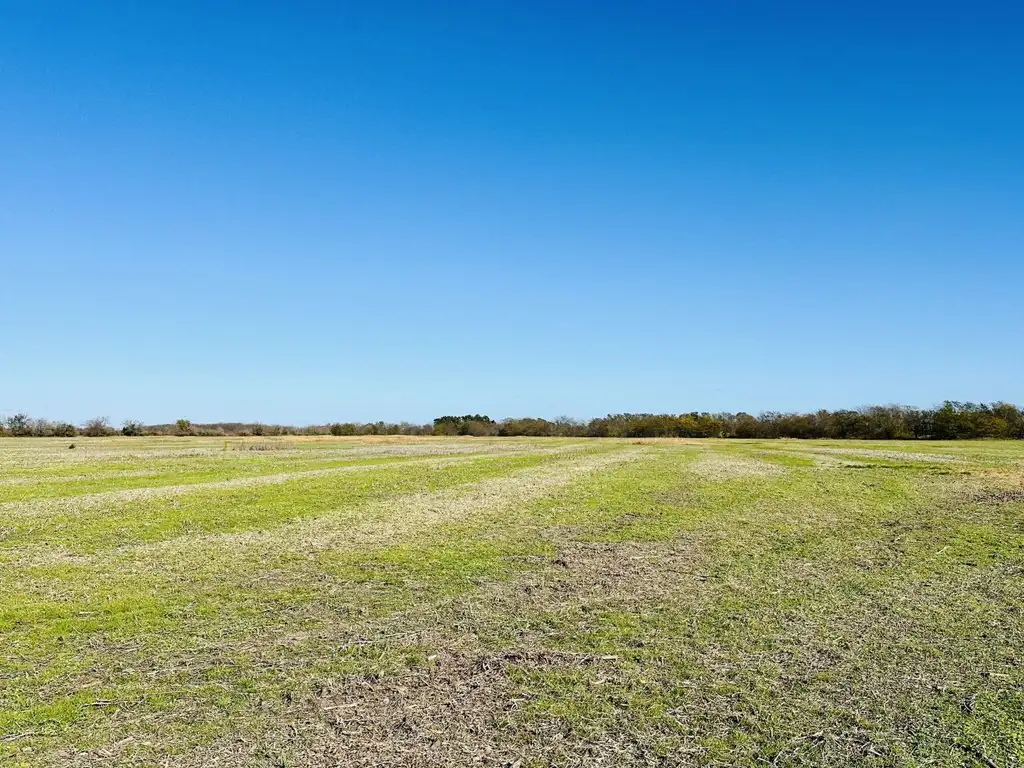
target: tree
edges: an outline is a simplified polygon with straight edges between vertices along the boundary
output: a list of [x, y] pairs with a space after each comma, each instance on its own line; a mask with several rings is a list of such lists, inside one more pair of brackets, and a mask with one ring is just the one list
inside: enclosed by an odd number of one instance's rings
[[758, 419], [747, 413], [741, 412], [736, 414], [733, 420], [732, 432], [734, 436], [738, 438], [749, 439], [755, 438], [759, 435], [760, 425]]
[[51, 435], [57, 437], [73, 437], [78, 434], [78, 430], [73, 424], [66, 422], [54, 422], [51, 427]]
[[144, 429], [142, 422], [131, 420], [124, 421], [121, 430], [123, 436], [142, 436]]
[[16, 413], [6, 419], [6, 427], [12, 436], [27, 436], [31, 434], [31, 421], [29, 416], [24, 413]]
[[579, 437], [586, 435], [586, 425], [582, 422], [574, 418], [567, 416], [559, 416], [554, 419], [552, 426], [552, 434], [567, 437]]
[[992, 411], [998, 424], [999, 436], [1007, 438], [1019, 439], [1024, 438], [1024, 413], [1014, 405], [1002, 402], [992, 404]]
[[434, 434], [451, 436], [458, 435], [484, 436], [498, 434], [499, 429], [497, 424], [486, 415], [476, 414], [469, 414], [461, 416], [454, 416], [448, 415], [440, 417], [434, 419]]
[[87, 421], [82, 430], [82, 434], [89, 437], [101, 437], [109, 435], [113, 432], [109, 425], [109, 419], [106, 417], [97, 417]]
[[178, 436], [186, 436], [191, 434], [191, 423], [189, 419], [183, 418], [177, 420], [176, 425]]

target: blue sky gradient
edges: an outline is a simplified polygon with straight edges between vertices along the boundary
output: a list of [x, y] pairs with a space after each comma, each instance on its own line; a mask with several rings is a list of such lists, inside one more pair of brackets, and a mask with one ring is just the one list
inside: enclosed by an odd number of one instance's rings
[[77, 421], [96, 415], [160, 422], [176, 419], [318, 423], [337, 420], [426, 420], [447, 412], [588, 417], [616, 411], [799, 410], [888, 402], [929, 405], [944, 398], [1024, 401], [1024, 5], [1012, 3], [753, 3], [448, 2], [312, 3], [42, 3], [0, 0], [0, 416], [15, 410]]

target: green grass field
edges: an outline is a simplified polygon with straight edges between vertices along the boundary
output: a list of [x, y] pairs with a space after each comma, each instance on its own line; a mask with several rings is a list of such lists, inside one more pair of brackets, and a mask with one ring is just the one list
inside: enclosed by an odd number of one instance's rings
[[904, 443], [510, 439], [313, 439], [74, 439], [0, 439], [0, 764], [18, 766], [741, 765], [1014, 766], [1024, 759], [1024, 445], [1004, 442]]

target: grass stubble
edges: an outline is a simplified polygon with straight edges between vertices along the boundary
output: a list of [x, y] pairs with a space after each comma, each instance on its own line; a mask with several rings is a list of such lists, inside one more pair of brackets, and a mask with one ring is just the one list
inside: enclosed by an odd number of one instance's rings
[[[188, 453], [184, 471], [203, 480], [185, 488], [180, 472], [142, 490], [70, 485], [79, 495], [20, 500], [0, 506], [0, 633], [0, 762], [15, 765], [336, 766], [405, 765], [1019, 765], [1024, 759], [1024, 586], [1024, 447], [1008, 443], [927, 446], [733, 441], [516, 441], [514, 451], [454, 440], [430, 442], [426, 458], [398, 443], [363, 445], [388, 463], [288, 470], [287, 459], [271, 456], [239, 477], [231, 461], [250, 462], [243, 452]], [[145, 471], [147, 462], [165, 462], [173, 444], [98, 449], [95, 461], [68, 462], [46, 445], [57, 473]], [[8, 440], [1, 479], [46, 478], [46, 458]], [[318, 442], [313, 455], [326, 462], [361, 449], [354, 441]]]

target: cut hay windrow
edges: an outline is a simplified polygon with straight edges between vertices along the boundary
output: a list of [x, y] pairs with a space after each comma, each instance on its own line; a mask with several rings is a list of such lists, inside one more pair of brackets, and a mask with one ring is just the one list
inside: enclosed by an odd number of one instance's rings
[[708, 481], [724, 481], [742, 478], [759, 477], [770, 477], [786, 474], [786, 469], [762, 460], [750, 457], [731, 454], [707, 452], [687, 466], [687, 470]]
[[[385, 500], [283, 524], [271, 528], [236, 532], [179, 536], [156, 543], [134, 544], [91, 555], [67, 552], [52, 546], [19, 548], [18, 557], [25, 566], [39, 567], [51, 563], [84, 564], [115, 561], [122, 567], [134, 559], [152, 571], [166, 557], [170, 568], [189, 572], [185, 561], [196, 558], [195, 566], [201, 573], [203, 561], [217, 555], [231, 553], [238, 558], [244, 551], [300, 552], [306, 554], [316, 551], [378, 543], [440, 524], [453, 522], [473, 515], [488, 514], [500, 509], [513, 509], [568, 483], [583, 475], [636, 459], [642, 452], [635, 448], [595, 454], [572, 455], [540, 466], [439, 491], [392, 497]], [[334, 473], [326, 470], [300, 474], [301, 478]], [[342, 470], [362, 469], [366, 467], [347, 467]], [[448, 459], [446, 464], [466, 459]]]
[[[562, 448], [536, 449], [510, 448], [503, 451], [469, 452], [453, 455], [440, 454], [406, 459], [401, 453], [394, 456], [397, 461], [346, 465], [337, 467], [245, 476], [223, 480], [152, 486], [46, 498], [32, 501], [13, 501], [0, 503], [0, 516], [66, 514], [101, 509], [114, 505], [164, 498], [171, 499], [184, 495], [230, 489], [284, 484], [292, 481], [352, 472], [363, 472], [392, 468], [399, 464], [427, 464], [438, 467], [489, 457], [568, 455], [584, 451], [580, 446]], [[375, 454], [373, 458], [384, 459], [393, 458], [387, 454]], [[348, 461], [351, 454], [347, 453], [342, 461]]]

